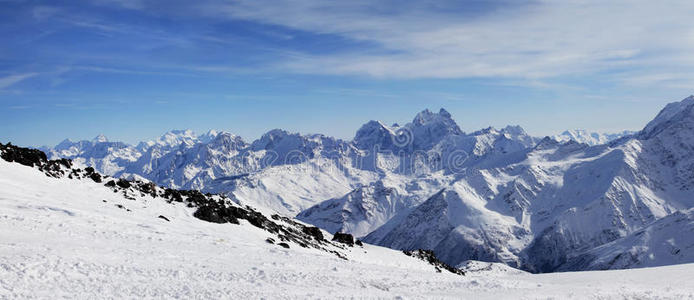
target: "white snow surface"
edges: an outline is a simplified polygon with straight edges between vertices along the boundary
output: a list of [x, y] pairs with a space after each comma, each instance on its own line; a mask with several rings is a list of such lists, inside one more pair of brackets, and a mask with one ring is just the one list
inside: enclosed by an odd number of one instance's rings
[[[270, 234], [242, 221], [241, 225], [208, 223], [192, 217], [192, 209], [181, 203], [170, 204], [158, 198], [136, 195], [130, 200], [102, 185], [88, 180], [59, 179], [47, 177], [36, 169], [0, 160], [0, 299], [111, 298], [173, 298], [228, 299], [266, 298], [279, 299], [332, 298], [459, 299], [518, 299], [577, 298], [682, 299], [694, 297], [693, 264], [628, 270], [533, 275], [504, 266], [478, 262], [466, 262], [467, 276], [435, 272], [431, 265], [404, 255], [398, 251], [370, 245], [344, 250], [348, 261], [315, 249], [306, 249], [293, 244], [287, 249], [263, 242]], [[159, 214], [169, 218], [170, 222], [160, 219]]]

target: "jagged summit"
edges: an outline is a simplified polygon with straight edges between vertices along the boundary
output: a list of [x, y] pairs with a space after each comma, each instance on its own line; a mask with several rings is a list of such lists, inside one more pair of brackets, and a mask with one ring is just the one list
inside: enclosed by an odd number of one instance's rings
[[438, 113], [434, 113], [428, 109], [426, 109], [418, 113], [415, 117], [412, 122], [414, 124], [423, 124], [434, 121], [442, 119], [451, 119], [451, 114], [447, 111], [445, 109], [441, 108]]
[[680, 101], [667, 104], [650, 123], [649, 122], [639, 134], [640, 137], [647, 139], [674, 125], [678, 125], [682, 126], [688, 123], [689, 129], [694, 123], [694, 94]]
[[94, 143], [101, 143], [108, 142], [108, 140], [106, 136], [102, 134], [100, 134], [93, 138], [92, 141]]
[[386, 125], [379, 121], [371, 120], [360, 127], [355, 136], [353, 141], [357, 148], [364, 149], [368, 149], [378, 145], [384, 148], [388, 149], [392, 147], [392, 141], [395, 135], [394, 130]]
[[464, 133], [460, 129], [457, 124], [452, 118], [451, 114], [447, 111], [445, 109], [441, 108], [438, 113], [434, 113], [427, 109], [424, 110], [416, 115], [412, 122], [410, 126], [415, 127], [422, 127], [424, 126], [431, 127], [435, 126], [450, 133], [456, 134], [460, 134]]

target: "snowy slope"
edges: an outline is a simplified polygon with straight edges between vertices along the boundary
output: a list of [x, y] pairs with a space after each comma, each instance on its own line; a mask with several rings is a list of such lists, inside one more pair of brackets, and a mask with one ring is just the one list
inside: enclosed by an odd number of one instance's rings
[[[422, 248], [433, 249], [442, 260], [454, 265], [470, 259], [502, 262], [536, 272], [549, 272], [566, 268], [567, 260], [592, 249], [627, 236], [662, 218], [694, 206], [694, 199], [691, 193], [694, 188], [694, 104], [672, 104], [638, 135], [605, 145], [589, 147], [575, 142], [559, 143], [551, 139], [543, 139], [533, 149], [518, 151], [508, 165], [494, 165], [482, 164], [473, 166], [440, 192], [414, 209], [403, 212], [365, 238], [369, 242], [398, 249]], [[624, 267], [643, 265], [653, 266], [671, 264], [673, 260], [660, 256], [648, 262], [614, 265]], [[680, 263], [693, 261], [690, 254], [694, 249], [684, 249]], [[598, 264], [584, 261], [579, 269], [592, 269], [601, 268]], [[690, 97], [680, 103], [690, 103]], [[672, 107], [680, 109], [676, 113]]]
[[627, 236], [569, 259], [560, 269], [565, 270], [600, 269], [600, 270], [615, 269], [635, 268], [686, 263], [694, 261], [694, 251], [690, 250], [694, 248], [694, 208], [684, 211], [678, 211], [654, 222], [642, 229], [636, 231]]
[[694, 290], [689, 283], [694, 265], [622, 271], [563, 273], [537, 275], [471, 262], [464, 267], [470, 271], [467, 277], [445, 272], [438, 273], [427, 263], [404, 255], [400, 252], [375, 246], [335, 248], [345, 254], [346, 260], [330, 253], [312, 248], [303, 248], [291, 242], [289, 250], [264, 241], [273, 235], [242, 220], [240, 225], [204, 222], [192, 216], [194, 209], [184, 204], [137, 193], [124, 194], [88, 179], [51, 178], [34, 168], [0, 160], [0, 256], [0, 298], [195, 298], [199, 299], [242, 298], [473, 298], [477, 299], [594, 298], [694, 298]]

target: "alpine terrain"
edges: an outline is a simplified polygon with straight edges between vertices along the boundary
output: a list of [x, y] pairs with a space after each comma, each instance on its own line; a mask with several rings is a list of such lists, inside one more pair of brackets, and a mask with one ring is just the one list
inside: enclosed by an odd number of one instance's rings
[[421, 111], [409, 124], [389, 126], [377, 121], [366, 122], [350, 142], [318, 134], [304, 135], [274, 129], [250, 144], [230, 133], [212, 131], [199, 136], [189, 131], [171, 131], [157, 140], [133, 146], [99, 137], [92, 141], [72, 142], [67, 140], [53, 148], [42, 148], [50, 158], [70, 158], [79, 167], [89, 166], [113, 177], [148, 180], [169, 188], [195, 189], [224, 195], [237, 205], [251, 205], [259, 211], [297, 219], [329, 231], [350, 233], [369, 243], [400, 250], [430, 249], [445, 263], [455, 266], [469, 260], [497, 262], [532, 272], [634, 268], [693, 262], [694, 241], [683, 232], [691, 232], [694, 182], [694, 96], [668, 105], [638, 133], [627, 132], [614, 136], [598, 136], [569, 132], [559, 137], [533, 138], [518, 126], [486, 129], [465, 133], [447, 111]]

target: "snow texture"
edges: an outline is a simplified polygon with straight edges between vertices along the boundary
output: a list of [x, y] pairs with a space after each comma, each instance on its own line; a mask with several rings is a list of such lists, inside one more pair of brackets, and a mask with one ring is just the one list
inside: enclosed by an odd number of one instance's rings
[[694, 293], [690, 283], [694, 265], [598, 272], [561, 273], [534, 275], [503, 266], [478, 262], [468, 262], [462, 267], [469, 275], [461, 276], [446, 272], [438, 272], [426, 262], [403, 255], [400, 251], [369, 245], [344, 249], [347, 260], [313, 248], [303, 248], [290, 242], [289, 249], [265, 242], [270, 234], [241, 220], [239, 225], [204, 222], [192, 216], [194, 209], [182, 203], [165, 201], [157, 197], [135, 193], [125, 195], [90, 179], [52, 178], [34, 168], [0, 160], [0, 256], [0, 298], [42, 298], [194, 298], [198, 299], [289, 298], [397, 298], [477, 299], [596, 298], [692, 298]]

